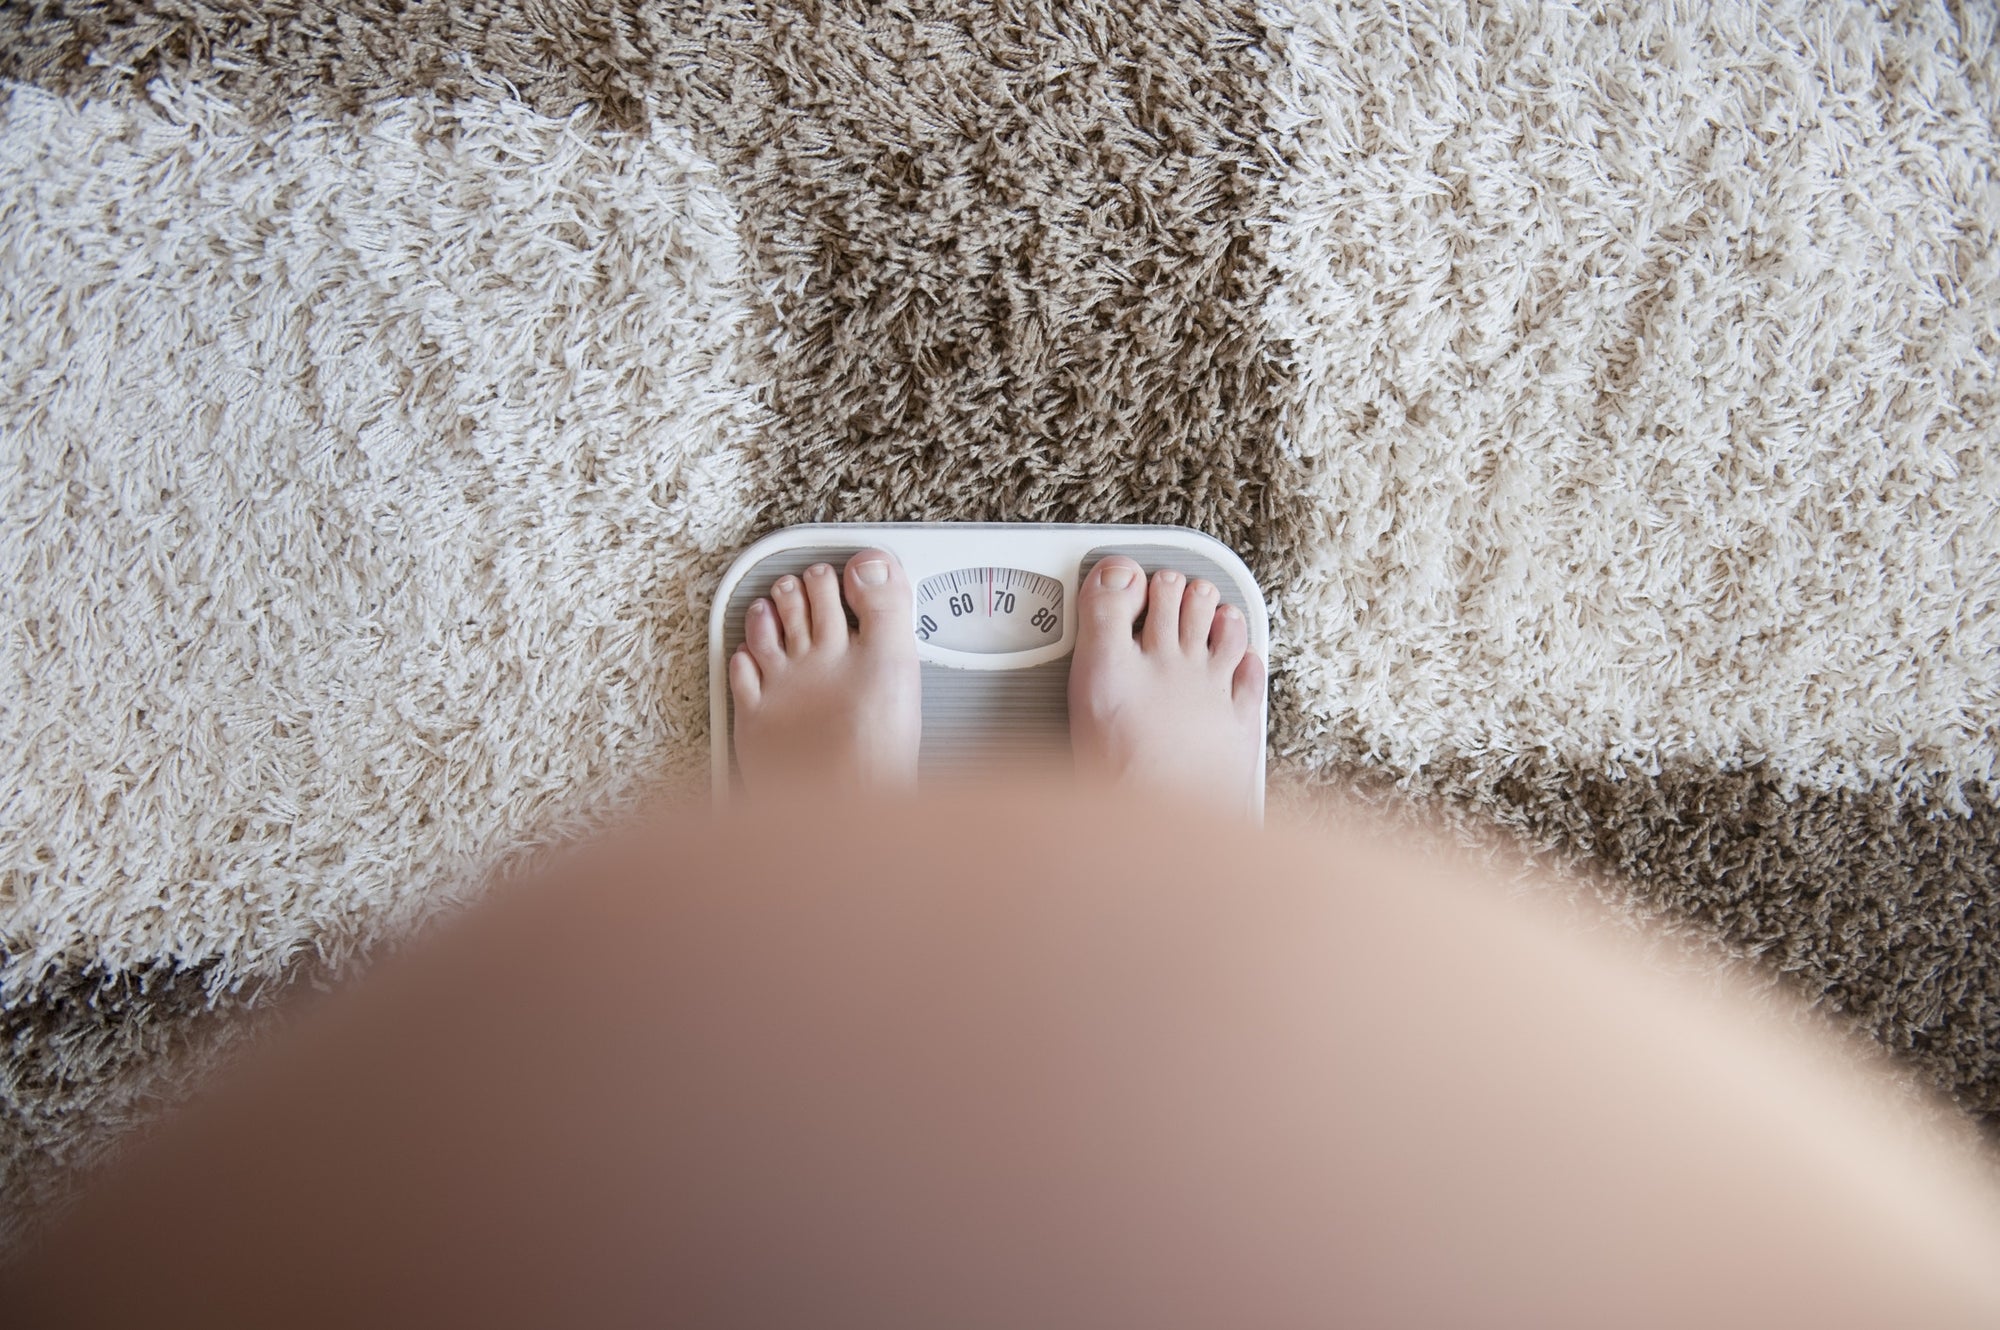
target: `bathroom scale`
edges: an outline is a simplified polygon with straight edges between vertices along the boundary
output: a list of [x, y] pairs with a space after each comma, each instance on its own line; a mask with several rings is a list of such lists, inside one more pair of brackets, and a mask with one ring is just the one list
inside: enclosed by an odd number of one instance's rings
[[[733, 758], [733, 703], [727, 679], [727, 660], [742, 640], [746, 609], [779, 578], [823, 561], [839, 569], [862, 548], [884, 548], [900, 558], [915, 592], [914, 628], [922, 681], [922, 727], [918, 781], [959, 781], [1021, 759], [1068, 759], [1067, 683], [1077, 633], [1076, 594], [1081, 581], [1102, 557], [1122, 553], [1150, 573], [1163, 567], [1208, 580], [1244, 615], [1250, 648], [1269, 662], [1268, 609], [1254, 577], [1238, 554], [1207, 534], [1180, 526], [1004, 523], [797, 524], [769, 534], [740, 553], [721, 580], [711, 609], [709, 652], [713, 789], [719, 804], [741, 790]], [[1260, 761], [1253, 807], [1262, 818], [1264, 769]]]

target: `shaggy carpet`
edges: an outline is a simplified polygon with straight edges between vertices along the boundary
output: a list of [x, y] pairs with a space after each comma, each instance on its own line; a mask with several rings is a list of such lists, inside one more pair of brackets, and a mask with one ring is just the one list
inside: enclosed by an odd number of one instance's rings
[[661, 789], [698, 789], [706, 750], [704, 612], [727, 555], [769, 527], [803, 520], [1072, 520], [1186, 522], [1242, 550], [1273, 602], [1273, 808], [1354, 784], [1524, 837], [1564, 873], [1837, 1012], [1972, 1115], [2000, 1123], [2000, 181], [2000, 56], [1990, 9], [1945, 4], [1150, 0], [629, 0], [613, 8], [558, 0], [25, 0], [0, 6], [0, 587], [0, 764], [0, 1180], [15, 1224], [214, 1061], [283, 987], [333, 974], [503, 869]]

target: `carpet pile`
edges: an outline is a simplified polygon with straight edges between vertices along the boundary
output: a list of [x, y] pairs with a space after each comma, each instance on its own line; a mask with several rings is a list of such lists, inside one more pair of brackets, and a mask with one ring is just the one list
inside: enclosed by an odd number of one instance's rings
[[2000, 56], [1990, 9], [1945, 4], [1147, 0], [893, 2], [579, 0], [40, 0], [0, 10], [0, 1023], [0, 1227], [17, 1227], [228, 1048], [277, 989], [343, 968], [539, 848], [586, 831], [650, 791], [699, 789], [706, 752], [705, 609], [728, 555], [768, 528], [804, 520], [1184, 522], [1236, 546], [1273, 603], [1272, 806], [1306, 808], [1324, 787], [1393, 790], [1459, 822], [1511, 830], [1628, 913], [1704, 939], [1842, 1017], [1974, 1117], [2000, 1124]]

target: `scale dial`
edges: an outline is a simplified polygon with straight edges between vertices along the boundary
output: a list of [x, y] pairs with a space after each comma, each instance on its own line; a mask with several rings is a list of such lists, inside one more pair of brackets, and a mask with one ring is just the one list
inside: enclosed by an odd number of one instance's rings
[[1003, 654], [1036, 650], [1059, 642], [1063, 631], [1063, 585], [1055, 578], [1014, 567], [968, 567], [925, 578], [916, 589], [916, 634], [920, 641], [949, 650], [981, 654]]

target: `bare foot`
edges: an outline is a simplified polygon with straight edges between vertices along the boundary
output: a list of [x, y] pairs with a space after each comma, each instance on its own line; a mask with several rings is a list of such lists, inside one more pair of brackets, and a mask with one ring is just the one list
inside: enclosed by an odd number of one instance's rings
[[[728, 676], [735, 703], [735, 748], [746, 789], [755, 791], [784, 786], [908, 786], [915, 781], [921, 721], [920, 677], [912, 619], [913, 592], [898, 561], [884, 550], [867, 549], [849, 559], [843, 579], [827, 564], [815, 564], [800, 577], [782, 576], [774, 582], [769, 597], [752, 603], [745, 618], [745, 641], [730, 658]], [[861, 625], [851, 631], [842, 606], [843, 580], [846, 600]]]
[[[1262, 754], [1264, 663], [1247, 649], [1248, 628], [1239, 610], [1223, 604], [1213, 584], [1164, 569], [1148, 580], [1137, 564], [1121, 555], [1100, 560], [1078, 591], [1079, 637], [1069, 679], [1069, 709], [1073, 751], [1080, 776], [1173, 791], [1212, 805], [1253, 813]], [[1147, 620], [1136, 638], [1133, 627], [1143, 607]]]

